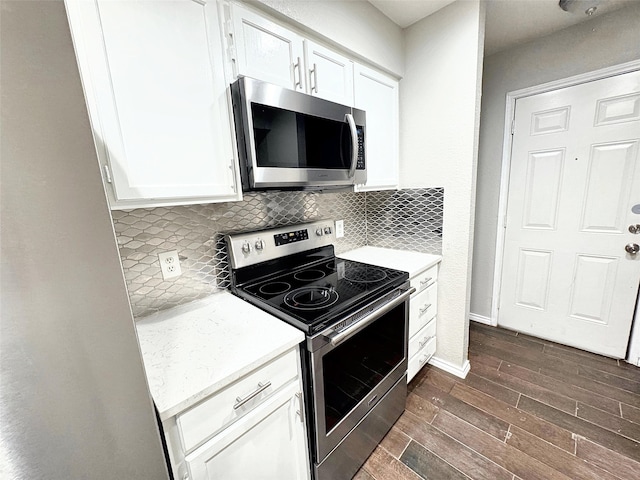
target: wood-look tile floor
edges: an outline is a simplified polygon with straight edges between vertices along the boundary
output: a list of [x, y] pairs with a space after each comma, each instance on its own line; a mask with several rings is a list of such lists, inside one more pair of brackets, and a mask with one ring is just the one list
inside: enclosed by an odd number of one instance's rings
[[433, 367], [426, 367], [410, 382], [406, 410], [354, 478], [358, 480], [454, 479], [521, 480], [536, 479], [640, 480], [640, 368], [625, 363], [517, 333], [471, 322], [469, 354], [471, 369], [465, 381]]

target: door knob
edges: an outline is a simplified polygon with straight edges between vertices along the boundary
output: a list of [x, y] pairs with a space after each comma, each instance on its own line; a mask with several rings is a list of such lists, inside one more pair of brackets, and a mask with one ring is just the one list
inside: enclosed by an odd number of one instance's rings
[[630, 233], [635, 234], [640, 234], [640, 224], [636, 224], [634, 225], [629, 225], [628, 230]]
[[638, 244], [632, 243], [630, 243], [625, 246], [626, 253], [627, 252], [633, 255], [637, 254], [640, 250], [640, 246]]

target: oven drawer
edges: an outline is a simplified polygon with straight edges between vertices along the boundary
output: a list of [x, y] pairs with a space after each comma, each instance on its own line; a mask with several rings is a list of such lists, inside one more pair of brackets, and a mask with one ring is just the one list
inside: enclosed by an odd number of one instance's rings
[[[184, 450], [187, 453], [224, 428], [243, 416], [284, 385], [297, 377], [297, 348], [293, 350], [252, 372], [185, 412], [177, 416], [177, 424]], [[234, 408], [241, 400], [253, 397], [237, 408]]]
[[411, 338], [432, 319], [434, 318], [437, 312], [437, 284], [434, 283], [425, 290], [413, 296], [410, 302], [409, 329], [409, 338]]
[[416, 288], [416, 293], [413, 295], [415, 296], [422, 291], [426, 289], [436, 282], [437, 278], [438, 268], [438, 263], [425, 271], [413, 277], [410, 281], [411, 287]]
[[435, 352], [436, 348], [436, 338], [434, 337], [429, 340], [425, 346], [421, 349], [409, 360], [407, 370], [407, 379], [409, 382], [428, 361], [432, 357]]
[[436, 336], [436, 319], [434, 318], [425, 326], [412, 337], [409, 342], [408, 354], [410, 360], [416, 353], [427, 345], [432, 338]]

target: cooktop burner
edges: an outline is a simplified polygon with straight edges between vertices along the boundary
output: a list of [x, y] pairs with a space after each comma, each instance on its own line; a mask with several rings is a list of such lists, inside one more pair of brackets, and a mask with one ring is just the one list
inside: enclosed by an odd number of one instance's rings
[[271, 282], [263, 284], [259, 289], [259, 291], [261, 294], [269, 296], [284, 293], [290, 290], [291, 286], [288, 282], [276, 281], [275, 282]]
[[339, 298], [339, 296], [337, 292], [331, 288], [323, 287], [302, 287], [287, 294], [284, 298], [284, 303], [291, 308], [303, 310], [316, 310], [329, 307], [337, 302]]
[[359, 265], [353, 267], [347, 272], [345, 272], [345, 278], [350, 281], [356, 283], [368, 283], [379, 282], [383, 280], [387, 277], [387, 273], [381, 268], [368, 265]]
[[321, 270], [315, 269], [307, 269], [309, 270], [304, 270], [294, 274], [294, 279], [301, 281], [312, 281], [320, 279], [324, 277], [327, 274]]

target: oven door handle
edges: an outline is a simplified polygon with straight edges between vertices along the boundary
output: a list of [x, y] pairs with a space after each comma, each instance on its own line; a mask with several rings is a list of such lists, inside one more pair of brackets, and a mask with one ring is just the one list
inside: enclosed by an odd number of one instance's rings
[[327, 336], [332, 346], [336, 346], [349, 338], [365, 327], [408, 299], [416, 290], [413, 286], [400, 295], [373, 312], [364, 317], [359, 321], [351, 325], [347, 328], [332, 336]]

